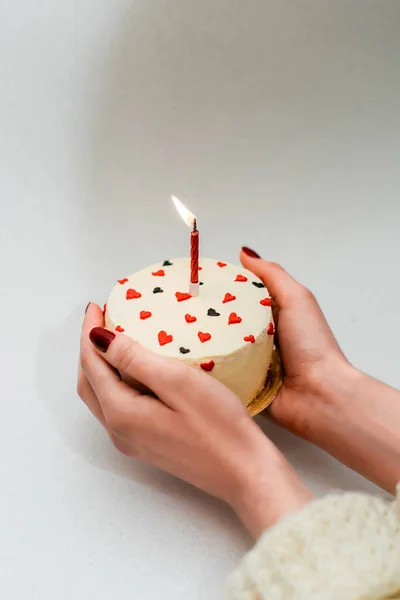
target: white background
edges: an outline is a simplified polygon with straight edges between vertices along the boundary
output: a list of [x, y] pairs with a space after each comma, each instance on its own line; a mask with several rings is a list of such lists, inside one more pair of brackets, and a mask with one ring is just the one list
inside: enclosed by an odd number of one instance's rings
[[[118, 455], [76, 395], [75, 380], [79, 326], [88, 300], [103, 302], [115, 279], [155, 261], [186, 254], [187, 233], [167, 200], [171, 192], [188, 199], [200, 222], [203, 255], [234, 261], [242, 243], [281, 263], [315, 291], [345, 352], [356, 365], [395, 386], [400, 386], [399, 360], [400, 292], [400, 199], [400, 1], [318, 0], [311, 1], [223, 0], [0, 0], [0, 262], [1, 268], [0, 465], [0, 597], [5, 600], [167, 599], [208, 600], [220, 597], [221, 583], [252, 542], [226, 506], [159, 472]], [[332, 488], [377, 491], [372, 486], [322, 453], [266, 422], [263, 426], [319, 496]]]

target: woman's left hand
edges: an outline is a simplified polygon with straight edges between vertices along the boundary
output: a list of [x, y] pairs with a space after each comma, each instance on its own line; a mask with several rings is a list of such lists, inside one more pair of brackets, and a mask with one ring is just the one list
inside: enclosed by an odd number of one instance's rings
[[[257, 538], [263, 530], [285, 514], [296, 510], [311, 499], [311, 494], [284, 458], [251, 418], [239, 399], [225, 386], [212, 377], [177, 360], [167, 359], [151, 352], [124, 334], [111, 332], [105, 329], [101, 309], [92, 302], [88, 308], [82, 328], [78, 391], [80, 396], [107, 431], [116, 448], [127, 455], [136, 457], [164, 470], [229, 503], [253, 535]], [[119, 373], [139, 382], [154, 393], [156, 397], [142, 393], [121, 380]]]

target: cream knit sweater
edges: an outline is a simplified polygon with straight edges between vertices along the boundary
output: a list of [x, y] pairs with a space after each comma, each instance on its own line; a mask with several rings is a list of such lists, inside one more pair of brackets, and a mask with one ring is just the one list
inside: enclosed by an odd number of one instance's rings
[[227, 584], [226, 599], [233, 600], [354, 600], [400, 599], [400, 483], [397, 488], [397, 501], [391, 504], [375, 497], [353, 493], [334, 495], [312, 502], [299, 513], [287, 517], [265, 532], [252, 551], [248, 553], [238, 568], [230, 577]]

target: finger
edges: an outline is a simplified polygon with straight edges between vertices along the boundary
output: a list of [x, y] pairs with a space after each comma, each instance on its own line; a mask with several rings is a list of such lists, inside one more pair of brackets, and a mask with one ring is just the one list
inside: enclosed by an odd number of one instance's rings
[[133, 398], [140, 395], [137, 391], [131, 388], [121, 381], [119, 374], [103, 359], [95, 349], [89, 338], [89, 333], [94, 327], [103, 325], [104, 321], [102, 312], [100, 307], [92, 302], [88, 307], [82, 326], [81, 345], [80, 362], [84, 372], [89, 382], [98, 401], [106, 421], [108, 421], [108, 414], [115, 409], [118, 404], [131, 403]]
[[90, 340], [107, 362], [119, 371], [136, 380], [151, 390], [159, 397], [170, 406], [174, 405], [179, 386], [191, 379], [191, 369], [179, 361], [166, 358], [150, 351], [128, 336], [121, 333], [117, 334], [101, 327], [96, 327], [90, 331]]
[[101, 309], [96, 303], [90, 303], [87, 308], [83, 322], [82, 327], [80, 351], [80, 363], [91, 386], [100, 403], [100, 394], [102, 385], [109, 387], [111, 382], [116, 382], [120, 380], [119, 376], [105, 363], [94, 349], [89, 339], [89, 333], [94, 327], [98, 327], [104, 325], [104, 317]]
[[287, 272], [283, 267], [273, 262], [266, 261], [261, 258], [257, 258], [250, 256], [242, 250], [240, 257], [243, 266], [252, 272], [261, 279], [268, 289], [272, 298], [275, 302], [278, 308], [285, 308], [290, 306], [303, 295], [305, 288], [292, 277]]
[[279, 316], [280, 309], [279, 308], [275, 301], [272, 298], [271, 301], [271, 309], [274, 322], [276, 328], [278, 326]]
[[[102, 391], [111, 387], [115, 392], [115, 386], [125, 390], [123, 385], [119, 386], [116, 384], [122, 383], [119, 375], [95, 350], [89, 338], [89, 334], [92, 329], [102, 327], [104, 323], [104, 317], [101, 309], [96, 303], [89, 303], [82, 326], [80, 353], [81, 365], [94, 392], [101, 403], [100, 396], [104, 395]], [[136, 392], [132, 390], [133, 395]]]
[[79, 365], [78, 370], [78, 393], [80, 397], [92, 413], [104, 427], [106, 427], [106, 423], [104, 415], [97, 397], [84, 372], [81, 365]]
[[98, 420], [105, 426], [105, 418], [98, 399], [86, 375], [82, 366], [82, 350], [87, 353], [87, 348], [90, 348], [90, 344], [87, 344], [87, 330], [94, 326], [103, 324], [104, 320], [103, 312], [101, 310], [99, 306], [94, 303], [89, 302], [85, 311], [85, 316], [82, 325], [80, 359], [78, 369], [78, 394]]
[[87, 348], [91, 348], [91, 346], [88, 342], [87, 338], [91, 329], [98, 326], [100, 327], [104, 325], [104, 318], [103, 313], [100, 307], [92, 302], [88, 304], [86, 309], [84, 319], [82, 324], [81, 337], [81, 351]]

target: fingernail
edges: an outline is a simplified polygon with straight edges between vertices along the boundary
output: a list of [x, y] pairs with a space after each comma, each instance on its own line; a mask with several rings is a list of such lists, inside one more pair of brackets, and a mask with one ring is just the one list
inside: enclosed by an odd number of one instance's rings
[[86, 307], [85, 310], [85, 314], [86, 314], [89, 307], [91, 303], [92, 302], [89, 302]]
[[244, 246], [242, 249], [243, 252], [250, 257], [255, 258], [261, 258], [260, 255], [253, 250], [249, 248]]
[[90, 332], [89, 336], [91, 341], [99, 351], [106, 353], [109, 347], [109, 346], [116, 336], [114, 333], [108, 330], [101, 327], [94, 327]]

